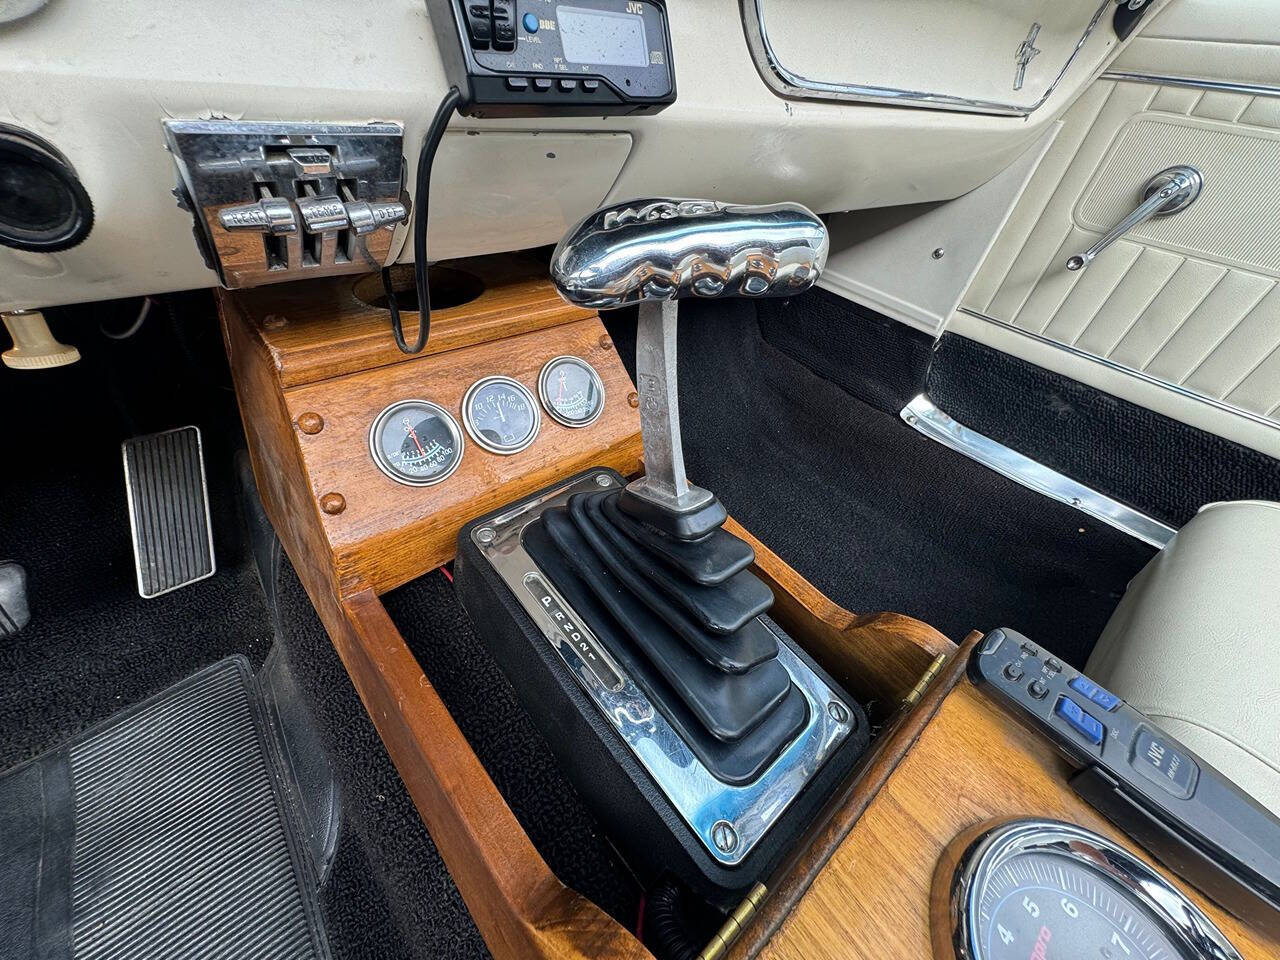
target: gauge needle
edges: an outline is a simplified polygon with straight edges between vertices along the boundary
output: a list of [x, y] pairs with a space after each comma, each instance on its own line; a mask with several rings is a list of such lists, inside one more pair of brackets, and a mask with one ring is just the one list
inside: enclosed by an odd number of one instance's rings
[[416, 434], [415, 430], [411, 425], [408, 429], [408, 433], [417, 448], [420, 455], [425, 457], [426, 453]]

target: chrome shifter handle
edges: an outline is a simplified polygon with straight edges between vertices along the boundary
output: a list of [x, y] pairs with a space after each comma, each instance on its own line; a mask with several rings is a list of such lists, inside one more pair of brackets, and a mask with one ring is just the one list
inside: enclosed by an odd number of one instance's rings
[[582, 220], [557, 246], [551, 264], [552, 279], [562, 297], [573, 304], [604, 310], [639, 303], [636, 370], [646, 473], [625, 490], [618, 506], [650, 525], [680, 539], [695, 540], [711, 532], [725, 520], [725, 510], [711, 493], [687, 482], [681, 444], [676, 373], [676, 328], [678, 299], [694, 298], [790, 296], [812, 288], [825, 264], [829, 246], [825, 225], [808, 209], [794, 202], [750, 207], [695, 200], [643, 200], [601, 209]]
[[826, 227], [803, 205], [788, 203], [754, 206], [725, 204], [713, 201], [647, 199], [602, 208], [580, 221], [557, 246], [551, 264], [552, 277], [561, 295], [571, 303], [603, 310], [649, 301], [730, 296], [758, 297], [795, 295], [813, 286], [824, 266], [829, 248]]
[[1066, 261], [1066, 267], [1070, 272], [1084, 269], [1104, 250], [1130, 231], [1153, 217], [1171, 215], [1182, 211], [1197, 199], [1203, 187], [1203, 178], [1199, 170], [1191, 166], [1181, 165], [1166, 169], [1152, 177], [1144, 187], [1142, 203], [1083, 253], [1072, 256]]

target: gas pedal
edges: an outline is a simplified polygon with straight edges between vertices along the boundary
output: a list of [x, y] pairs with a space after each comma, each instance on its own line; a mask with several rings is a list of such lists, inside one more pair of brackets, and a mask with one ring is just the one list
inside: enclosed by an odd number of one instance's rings
[[127, 440], [122, 444], [127, 496], [139, 595], [151, 599], [211, 576], [216, 570], [200, 431], [193, 425]]

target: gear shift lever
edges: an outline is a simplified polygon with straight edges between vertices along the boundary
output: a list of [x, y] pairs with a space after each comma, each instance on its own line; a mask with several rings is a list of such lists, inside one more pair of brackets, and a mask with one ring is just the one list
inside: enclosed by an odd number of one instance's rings
[[678, 540], [699, 540], [719, 527], [727, 514], [710, 491], [690, 484], [686, 478], [679, 427], [676, 352], [677, 300], [688, 298], [791, 296], [809, 289], [817, 280], [829, 250], [825, 225], [803, 205], [788, 203], [759, 206], [730, 205], [700, 200], [642, 200], [601, 209], [585, 218], [557, 245], [550, 272], [559, 292], [568, 302], [601, 310], [639, 304], [636, 363], [646, 475], [628, 485], [618, 505], [634, 518]]

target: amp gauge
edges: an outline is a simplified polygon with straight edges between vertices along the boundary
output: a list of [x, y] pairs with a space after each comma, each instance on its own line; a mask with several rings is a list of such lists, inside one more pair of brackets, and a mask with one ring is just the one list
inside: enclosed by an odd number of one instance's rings
[[541, 401], [550, 416], [562, 425], [575, 428], [587, 426], [599, 418], [604, 408], [605, 393], [601, 377], [589, 363], [575, 356], [560, 356], [548, 361], [539, 375], [538, 388]]
[[516, 453], [528, 447], [537, 436], [542, 421], [536, 400], [524, 385], [513, 379], [501, 376], [489, 376], [478, 381], [469, 388], [462, 401], [462, 419], [466, 431], [479, 446], [492, 453], [507, 455]]
[[464, 444], [461, 430], [452, 416], [438, 404], [423, 400], [406, 400], [389, 405], [378, 416], [371, 427], [369, 439], [371, 456], [379, 469], [393, 480], [407, 485], [428, 486], [441, 482], [451, 476], [461, 462]]

